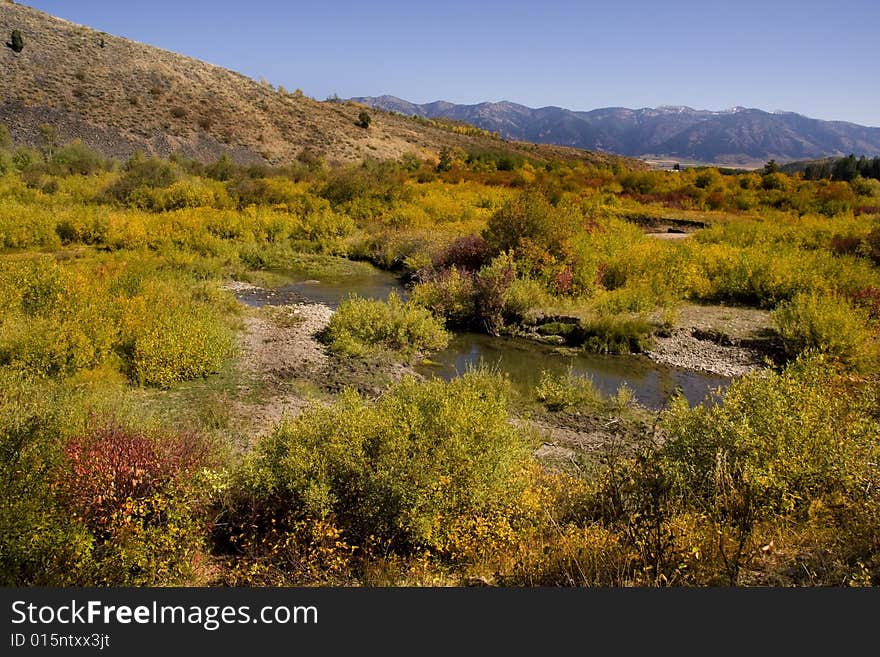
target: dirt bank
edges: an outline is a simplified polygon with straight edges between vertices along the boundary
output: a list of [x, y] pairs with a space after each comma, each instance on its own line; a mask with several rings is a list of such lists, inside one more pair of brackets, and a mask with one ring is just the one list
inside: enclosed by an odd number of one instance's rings
[[[327, 363], [328, 355], [314, 336], [326, 326], [332, 313], [328, 307], [318, 304], [297, 304], [288, 306], [276, 307], [272, 317], [268, 313], [256, 312], [244, 318], [244, 328], [239, 337], [239, 357], [236, 365], [242, 380], [233, 413], [240, 425], [246, 427], [249, 435], [258, 436], [270, 430], [283, 419], [295, 417], [305, 408], [314, 402], [316, 395], [305, 382], [316, 379]], [[278, 320], [286, 315], [292, 319], [288, 323]]]
[[239, 337], [239, 355], [235, 367], [241, 381], [233, 411], [237, 424], [256, 437], [269, 431], [282, 420], [295, 417], [310, 405], [325, 400], [347, 388], [353, 388], [367, 396], [374, 396], [405, 375], [419, 376], [407, 365], [390, 360], [374, 361], [333, 357], [318, 339], [318, 335], [326, 328], [334, 311], [327, 305], [305, 301], [289, 302], [294, 298], [289, 294], [279, 295], [275, 291], [240, 282], [233, 282], [226, 285], [247, 308], [244, 320], [244, 328]]

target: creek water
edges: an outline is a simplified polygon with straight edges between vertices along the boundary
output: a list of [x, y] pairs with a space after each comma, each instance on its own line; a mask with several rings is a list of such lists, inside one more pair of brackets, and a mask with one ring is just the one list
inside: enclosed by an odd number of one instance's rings
[[289, 282], [272, 289], [257, 288], [243, 290], [235, 295], [243, 302], [254, 307], [302, 302], [320, 303], [336, 309], [342, 301], [351, 295], [357, 295], [364, 298], [386, 300], [392, 291], [404, 297], [405, 289], [398, 279], [392, 274], [374, 267], [363, 266], [356, 271], [341, 275], [324, 276], [319, 279], [311, 278], [307, 273], [295, 270], [275, 270], [271, 273], [284, 278]]
[[532, 388], [540, 382], [542, 370], [557, 375], [564, 375], [568, 372], [591, 379], [597, 389], [611, 396], [622, 385], [629, 387], [642, 405], [654, 409], [662, 409], [678, 389], [692, 405], [700, 403], [708, 396], [713, 397], [731, 381], [725, 377], [663, 366], [641, 356], [605, 356], [568, 349], [559, 349], [520, 338], [496, 337], [473, 333], [459, 333], [451, 340], [447, 349], [431, 356], [431, 363], [417, 365], [416, 369], [420, 374], [438, 376], [447, 380], [464, 372], [471, 368], [481, 366], [507, 374], [512, 384], [521, 389]]
[[[628, 386], [642, 405], [654, 409], [663, 408], [676, 391], [680, 391], [692, 406], [712, 397], [729, 384], [730, 378], [660, 365], [642, 356], [604, 356], [567, 349], [561, 349], [520, 338], [490, 336], [476, 333], [463, 332], [455, 334], [446, 350], [431, 355], [430, 360], [414, 367], [420, 374], [449, 380], [476, 367], [485, 367], [508, 375], [512, 384], [521, 389], [537, 386], [543, 370], [557, 375], [569, 373], [590, 378], [598, 390], [613, 395], [622, 384]], [[405, 297], [405, 291], [399, 280], [390, 273], [375, 268], [365, 269], [355, 274], [317, 279], [308, 278], [304, 273], [291, 270], [280, 272], [289, 282], [272, 290], [258, 289], [241, 291], [237, 296], [245, 303], [255, 306], [308, 302], [323, 303], [334, 309], [351, 294], [384, 301], [392, 291]]]

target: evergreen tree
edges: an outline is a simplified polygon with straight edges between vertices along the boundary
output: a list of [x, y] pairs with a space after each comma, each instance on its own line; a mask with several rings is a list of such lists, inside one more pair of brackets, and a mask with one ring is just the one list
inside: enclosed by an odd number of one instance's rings
[[6, 45], [11, 48], [14, 52], [19, 53], [23, 50], [24, 46], [24, 41], [21, 32], [18, 30], [12, 30], [10, 41]]
[[832, 168], [831, 176], [833, 180], [850, 181], [854, 179], [858, 174], [858, 164], [854, 154], [850, 155], [837, 161]]

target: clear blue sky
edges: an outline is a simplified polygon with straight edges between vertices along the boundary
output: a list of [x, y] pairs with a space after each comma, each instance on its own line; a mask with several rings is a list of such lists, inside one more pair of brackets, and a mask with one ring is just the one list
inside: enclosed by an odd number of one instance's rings
[[509, 100], [534, 107], [554, 105], [580, 110], [609, 106], [687, 105], [708, 110], [740, 106], [796, 111], [809, 116], [880, 126], [880, 0], [667, 0], [543, 1], [451, 0], [427, 2], [416, 0], [215, 1], [23, 0], [25, 4], [72, 21], [208, 61], [322, 99], [334, 93], [342, 97], [391, 94], [419, 103], [442, 99], [458, 103]]

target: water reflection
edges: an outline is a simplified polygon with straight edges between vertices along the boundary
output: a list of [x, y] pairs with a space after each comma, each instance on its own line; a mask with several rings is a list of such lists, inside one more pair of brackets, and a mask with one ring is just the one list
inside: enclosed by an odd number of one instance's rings
[[433, 363], [419, 366], [419, 371], [425, 375], [438, 376], [447, 380], [481, 364], [509, 375], [512, 383], [523, 390], [536, 386], [543, 370], [560, 376], [570, 370], [576, 375], [588, 376], [599, 390], [607, 394], [614, 394], [620, 385], [625, 384], [631, 388], [639, 402], [650, 408], [658, 409], [664, 407], [671, 396], [679, 389], [692, 405], [699, 403], [716, 389], [726, 387], [730, 379], [715, 375], [676, 369], [659, 365], [642, 357], [632, 356], [604, 356], [578, 352], [574, 354], [517, 338], [495, 338], [481, 334], [463, 333], [455, 336], [446, 350], [432, 356]]

